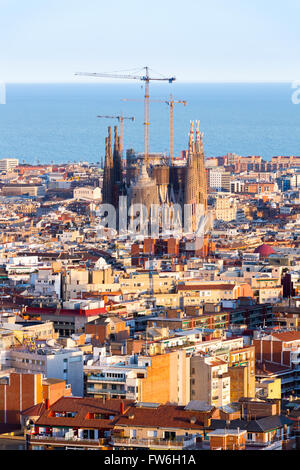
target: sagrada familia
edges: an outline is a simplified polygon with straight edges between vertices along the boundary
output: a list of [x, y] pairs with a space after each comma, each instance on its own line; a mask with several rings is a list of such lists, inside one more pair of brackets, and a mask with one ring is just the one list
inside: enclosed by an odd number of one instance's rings
[[126, 161], [122, 160], [121, 143], [120, 137], [117, 132], [117, 126], [114, 127], [114, 145], [112, 145], [111, 127], [108, 127], [108, 135], [105, 140], [105, 157], [102, 196], [102, 204], [112, 204], [117, 210], [120, 196], [126, 196], [128, 208], [134, 204], [144, 204], [149, 212], [154, 204], [171, 206], [178, 205], [184, 210], [184, 205], [190, 205], [192, 225], [192, 230], [196, 230], [197, 222], [197, 205], [203, 207], [203, 212], [207, 214], [207, 184], [204, 160], [203, 141], [203, 135], [199, 130], [199, 121], [196, 122], [196, 129], [194, 133], [194, 122], [192, 121], [190, 126], [187, 156], [186, 160], [170, 161], [169, 157], [161, 154], [150, 154], [146, 156], [142, 154], [137, 154], [130, 148], [126, 153]]

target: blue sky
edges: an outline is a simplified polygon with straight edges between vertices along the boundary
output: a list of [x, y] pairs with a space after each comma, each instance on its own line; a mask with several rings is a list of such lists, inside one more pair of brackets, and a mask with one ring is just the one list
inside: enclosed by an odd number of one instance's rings
[[73, 77], [76, 71], [104, 72], [139, 69], [146, 65], [165, 76], [174, 76], [181, 81], [207, 82], [216, 81], [289, 81], [300, 80], [300, 33], [299, 22], [300, 0], [190, 0], [186, 2], [178, 0], [0, 0], [0, 81], [11, 82], [70, 82], [95, 80]]

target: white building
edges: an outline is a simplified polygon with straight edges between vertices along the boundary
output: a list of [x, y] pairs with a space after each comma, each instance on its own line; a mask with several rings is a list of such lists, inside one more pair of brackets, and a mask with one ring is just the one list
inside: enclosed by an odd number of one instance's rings
[[48, 378], [55, 378], [65, 380], [67, 384], [71, 384], [72, 396], [83, 396], [83, 352], [77, 348], [65, 348], [61, 347], [57, 348], [52, 347], [45, 343], [45, 347], [40, 347], [35, 350], [31, 350], [28, 348], [23, 348], [3, 350], [0, 353], [1, 369], [14, 368], [16, 372], [39, 373], [43, 374]]
[[78, 199], [90, 201], [100, 200], [101, 198], [101, 188], [99, 187], [83, 186], [85, 187], [79, 187], [74, 189], [73, 194], [74, 199]]
[[222, 168], [217, 168], [219, 169], [211, 169], [209, 173], [209, 187], [218, 191], [230, 191], [230, 181], [231, 177], [230, 173], [226, 171]]
[[191, 400], [198, 400], [203, 401], [211, 405], [218, 407], [224, 406], [230, 403], [230, 378], [228, 372], [228, 364], [226, 361], [216, 357], [204, 357], [201, 355], [193, 355], [190, 360], [191, 368]]
[[5, 159], [1, 159], [0, 162], [0, 171], [7, 171], [16, 167], [19, 165], [19, 161], [20, 160], [11, 158], [7, 158]]
[[35, 294], [45, 296], [51, 296], [55, 297], [59, 299], [61, 298], [61, 272], [54, 273], [51, 267], [42, 267], [44, 268], [39, 268], [38, 275], [34, 282]]

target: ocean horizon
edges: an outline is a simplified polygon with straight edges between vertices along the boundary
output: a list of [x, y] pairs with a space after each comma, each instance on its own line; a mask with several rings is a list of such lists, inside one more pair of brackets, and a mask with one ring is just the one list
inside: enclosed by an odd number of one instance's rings
[[[144, 91], [143, 82], [125, 83], [111, 83], [103, 82], [99, 79], [91, 78], [91, 83], [10, 83], [6, 85], [6, 104], [0, 104], [0, 158], [18, 158], [21, 163], [42, 164], [86, 161], [90, 163], [100, 162], [104, 158], [107, 127], [120, 124], [117, 119], [96, 118], [100, 115], [135, 117], [134, 121], [124, 119], [124, 157], [126, 149], [132, 148], [137, 152], [144, 152]], [[212, 83], [198, 82], [176, 82], [170, 83], [150, 83], [150, 152], [169, 153], [169, 109], [166, 103], [172, 93], [174, 100], [186, 100], [188, 105], [174, 104], [174, 155], [179, 156], [181, 151], [187, 149], [190, 120], [200, 120], [200, 129], [204, 134], [204, 151], [206, 157], [220, 156], [230, 152], [240, 155], [261, 155], [266, 161], [277, 155], [299, 155], [300, 117], [300, 105], [293, 104], [291, 95], [295, 92], [291, 83], [285, 82], [278, 83], [256, 82], [243, 83], [235, 82]]]

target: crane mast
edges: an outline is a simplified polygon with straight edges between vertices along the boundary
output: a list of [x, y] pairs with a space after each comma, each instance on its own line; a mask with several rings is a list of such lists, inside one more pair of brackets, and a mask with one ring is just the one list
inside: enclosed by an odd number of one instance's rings
[[149, 127], [150, 123], [149, 116], [149, 84], [151, 80], [162, 81], [167, 81], [171, 83], [177, 79], [175, 77], [165, 78], [155, 78], [149, 76], [149, 67], [144, 67], [145, 71], [145, 75], [140, 76], [138, 75], [117, 74], [109, 73], [100, 73], [82, 72], [78, 72], [74, 75], [82, 76], [99, 77], [106, 78], [129, 79], [141, 80], [145, 82], [144, 108], [144, 159], [148, 167], [149, 153]]
[[135, 119], [135, 117], [129, 117], [123, 116], [122, 114], [119, 116], [112, 116], [102, 115], [98, 115], [97, 118], [101, 118], [116, 119], [120, 122], [120, 131], [121, 149], [121, 156], [123, 156], [123, 148], [124, 130], [124, 119], [128, 119], [132, 121], [136, 120]]
[[[169, 155], [171, 164], [173, 163], [174, 153], [174, 121], [174, 104], [178, 104], [179, 103], [184, 104], [184, 106], [188, 105], [186, 100], [174, 100], [171, 94], [170, 96], [170, 100], [162, 100], [152, 99], [148, 101], [155, 102], [166, 103], [169, 107], [170, 112], [169, 125]], [[125, 101], [137, 101], [139, 100], [126, 99], [126, 98], [122, 100]]]
[[186, 107], [187, 101], [184, 100], [180, 100], [174, 101], [172, 95], [170, 95], [170, 100], [165, 102], [169, 107], [170, 111], [170, 115], [169, 136], [169, 153], [171, 164], [173, 163], [174, 153], [174, 104], [180, 103], [185, 105]]

